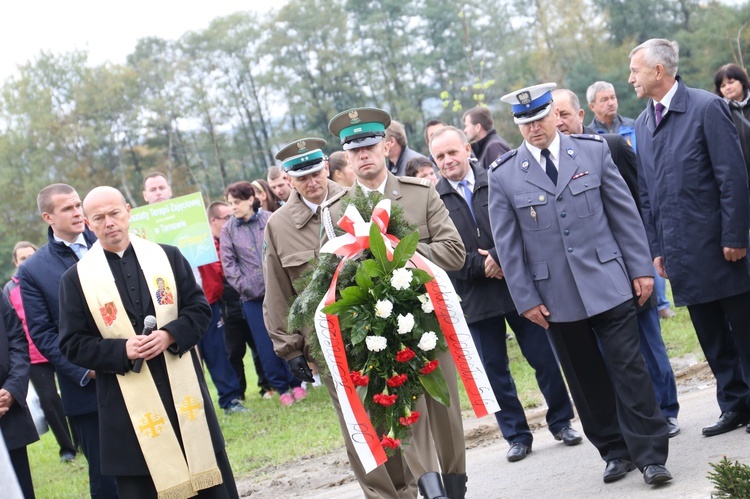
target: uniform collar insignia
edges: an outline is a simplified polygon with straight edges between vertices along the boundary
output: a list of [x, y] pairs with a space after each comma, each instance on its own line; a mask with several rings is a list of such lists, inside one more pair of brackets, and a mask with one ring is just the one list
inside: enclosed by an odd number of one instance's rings
[[528, 170], [530, 162], [526, 159], [524, 159], [521, 164], [521, 169], [525, 171]]

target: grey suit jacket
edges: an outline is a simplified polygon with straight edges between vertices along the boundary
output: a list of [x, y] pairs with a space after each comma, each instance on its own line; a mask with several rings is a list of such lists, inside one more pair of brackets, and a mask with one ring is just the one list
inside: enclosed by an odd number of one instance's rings
[[559, 178], [556, 187], [524, 144], [516, 150], [509, 152], [493, 164], [489, 178], [490, 191], [489, 202], [490, 219], [498, 255], [517, 310], [522, 313], [542, 303], [551, 311], [548, 320], [554, 322], [570, 322], [584, 319], [609, 310], [633, 297], [632, 278], [654, 275], [644, 228], [632, 197], [612, 160], [606, 143], [598, 136], [561, 136], [560, 140]]

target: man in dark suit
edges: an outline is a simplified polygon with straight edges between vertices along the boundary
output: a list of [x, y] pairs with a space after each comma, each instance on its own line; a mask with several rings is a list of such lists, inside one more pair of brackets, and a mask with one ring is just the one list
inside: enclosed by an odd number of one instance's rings
[[[673, 437], [681, 431], [677, 418], [679, 407], [675, 378], [661, 334], [656, 293], [652, 294], [642, 306], [637, 306], [637, 312], [640, 340], [640, 351], [646, 361], [660, 407], [669, 427], [669, 436]], [[567, 89], [558, 89], [552, 92], [555, 105], [557, 130], [566, 135], [584, 133], [595, 134], [595, 132], [583, 126], [584, 111], [576, 94]], [[637, 207], [640, 207], [637, 181], [636, 156], [632, 148], [620, 134], [608, 133], [602, 135], [609, 147], [612, 159], [626, 183]]]
[[477, 106], [465, 112], [462, 119], [464, 126], [463, 130], [470, 143], [474, 154], [477, 159], [477, 164], [486, 170], [498, 158], [510, 150], [509, 146], [505, 139], [498, 135], [494, 127], [494, 122], [489, 108], [482, 106]]
[[662, 277], [670, 279], [676, 305], [687, 306], [700, 343], [717, 381], [717, 397], [721, 413], [718, 422], [702, 429], [705, 436], [717, 435], [747, 424], [750, 418], [750, 264], [747, 259], [748, 233], [750, 229], [750, 203], [747, 186], [748, 180], [738, 136], [726, 102], [709, 92], [688, 87], [677, 74], [678, 48], [676, 43], [661, 39], [650, 39], [630, 52], [630, 81], [639, 98], [649, 98], [646, 108], [635, 122], [638, 145], [638, 174], [643, 216], [654, 265]]
[[645, 363], [640, 355], [634, 293], [641, 305], [650, 296], [653, 284], [653, 270], [647, 254], [646, 234], [631, 195], [612, 161], [606, 143], [598, 136], [567, 136], [557, 133], [551, 91], [555, 83], [532, 86], [506, 95], [501, 100], [512, 105], [514, 119], [524, 137], [524, 143], [495, 162], [489, 175], [490, 193], [489, 204], [490, 218], [498, 255], [517, 309], [522, 315], [550, 331], [550, 337], [568, 381], [586, 434], [607, 464], [603, 478], [606, 483], [620, 479], [637, 466], [648, 484], [660, 484], [673, 478], [665, 466], [668, 450], [667, 424], [658, 407]]
[[42, 189], [37, 198], [38, 210], [48, 226], [48, 241], [19, 268], [19, 279], [30, 336], [41, 353], [54, 365], [58, 378], [64, 411], [71, 423], [89, 467], [89, 486], [91, 497], [95, 499], [117, 498], [117, 493], [114, 480], [101, 474], [98, 410], [96, 396], [95, 371], [75, 365], [62, 355], [59, 348], [59, 283], [64, 272], [78, 261], [96, 241], [96, 237], [84, 224], [80, 197], [71, 186], [64, 184], [53, 184]]
[[461, 236], [466, 250], [466, 258], [462, 270], [447, 272], [462, 302], [462, 306], [471, 333], [501, 409], [495, 416], [504, 437], [511, 446], [505, 458], [511, 462], [520, 461], [531, 451], [533, 439], [509, 369], [506, 339], [506, 320], [514, 332], [523, 353], [535, 371], [537, 381], [549, 408], [546, 417], [549, 429], [557, 440], [561, 440], [567, 445], [576, 445], [582, 441], [581, 435], [570, 426], [574, 414], [561, 373], [545, 332], [541, 327], [518, 315], [513, 304], [498, 261], [491, 230], [487, 205], [488, 194], [487, 171], [479, 166], [470, 166], [471, 147], [463, 132], [453, 127], [444, 127], [435, 132], [430, 143], [430, 151], [442, 174], [436, 188]]
[[[21, 323], [12, 306], [4, 294], [0, 294], [0, 376], [0, 438], [4, 439], [16, 477], [26, 499], [35, 498], [27, 451], [27, 446], [40, 439], [26, 403], [26, 397], [29, 384], [29, 373], [30, 369], [29, 348]], [[3, 482], [7, 481], [5, 476]]]
[[[168, 494], [217, 498], [238, 497], [219, 426], [204, 379], [195, 347], [211, 318], [211, 311], [187, 261], [176, 247], [155, 244], [129, 234], [130, 208], [119, 191], [110, 187], [96, 187], [84, 200], [86, 223], [99, 239], [82, 260], [63, 275], [60, 286], [60, 302], [65, 304], [60, 315], [60, 349], [70, 361], [98, 372], [97, 394], [99, 405], [103, 474], [115, 476], [120, 497], [139, 498]], [[147, 315], [156, 315], [157, 326], [149, 335], [139, 335]], [[159, 292], [162, 281], [175, 299], [167, 299]], [[132, 371], [138, 358], [145, 360], [139, 373]]]

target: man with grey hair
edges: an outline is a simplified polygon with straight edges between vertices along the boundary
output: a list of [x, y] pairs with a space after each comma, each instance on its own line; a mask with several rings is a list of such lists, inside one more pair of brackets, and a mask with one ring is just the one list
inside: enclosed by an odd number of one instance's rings
[[594, 114], [594, 117], [588, 127], [599, 134], [613, 133], [622, 135], [629, 144], [636, 150], [636, 143], [634, 127], [635, 125], [635, 120], [621, 116], [618, 112], [618, 102], [614, 86], [610, 82], [598, 81], [588, 87], [586, 94], [589, 107]]
[[714, 436], [750, 422], [750, 265], [746, 256], [750, 226], [750, 202], [747, 186], [747, 175], [737, 133], [726, 102], [707, 91], [687, 87], [677, 74], [679, 49], [677, 43], [662, 39], [651, 39], [630, 51], [630, 80], [639, 98], [649, 98], [646, 108], [636, 120], [636, 133], [639, 145], [638, 164], [639, 188], [644, 222], [655, 267], [662, 277], [670, 279], [676, 305], [687, 306], [700, 343], [717, 381], [717, 397], [721, 412], [718, 422], [703, 429], [703, 436]]

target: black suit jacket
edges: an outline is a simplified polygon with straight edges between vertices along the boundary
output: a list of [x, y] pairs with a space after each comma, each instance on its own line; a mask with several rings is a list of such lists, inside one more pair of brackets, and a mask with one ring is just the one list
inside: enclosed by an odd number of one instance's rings
[[[625, 181], [630, 192], [633, 197], [639, 212], [641, 211], [640, 197], [638, 193], [637, 162], [636, 154], [633, 149], [621, 135], [617, 134], [600, 134], [608, 144], [612, 158], [619, 172]], [[657, 297], [655, 291], [641, 307], [636, 304], [638, 312], [650, 309], [657, 306]], [[588, 127], [584, 127], [584, 133], [589, 134], [596, 134], [596, 132]]]
[[26, 398], [29, 381], [30, 360], [27, 340], [20, 321], [15, 311], [5, 295], [1, 293], [0, 300], [0, 313], [2, 317], [0, 324], [0, 388], [7, 390], [13, 397], [15, 401], [7, 413], [0, 418], [0, 429], [8, 449], [13, 450], [23, 447], [39, 439], [35, 426], [26, 404]]
[[447, 272], [455, 288], [462, 300], [461, 304], [469, 324], [491, 317], [499, 316], [516, 310], [505, 281], [485, 277], [484, 264], [486, 257], [478, 253], [479, 248], [488, 250], [495, 260], [499, 263], [490, 225], [488, 206], [488, 187], [487, 172], [482, 166], [472, 166], [475, 178], [474, 191], [472, 197], [472, 205], [476, 221], [472, 216], [467, 203], [463, 196], [458, 194], [446, 178], [442, 176], [435, 187], [449, 212], [450, 216], [460, 235], [466, 250], [464, 265], [460, 270]]
[[[127, 359], [125, 339], [102, 339], [84, 297], [77, 270], [74, 266], [63, 275], [60, 290], [60, 346], [62, 352], [71, 362], [96, 371], [102, 457], [102, 473], [106, 475], [148, 475], [148, 470], [129, 417], [117, 378], [131, 369], [131, 361]], [[149, 361], [148, 365], [172, 425], [181, 441], [175, 408], [167, 375], [164, 355], [191, 355], [199, 379], [209, 426], [215, 451], [223, 450], [224, 442], [194, 347], [207, 328], [211, 318], [211, 311], [187, 261], [176, 247], [161, 245], [167, 255], [174, 274], [177, 290], [178, 318], [167, 324], [157, 324], [158, 329], [168, 330], [175, 337], [175, 343], [164, 353]], [[145, 278], [130, 245], [121, 259], [115, 254], [106, 252], [126, 312], [136, 332], [142, 332], [144, 317], [156, 314]]]

